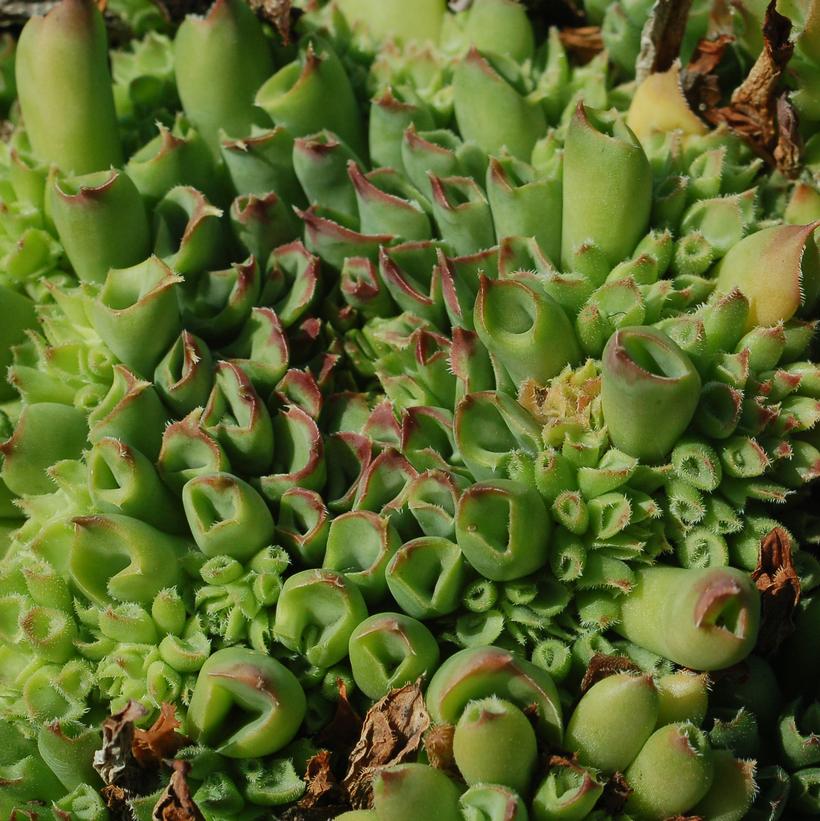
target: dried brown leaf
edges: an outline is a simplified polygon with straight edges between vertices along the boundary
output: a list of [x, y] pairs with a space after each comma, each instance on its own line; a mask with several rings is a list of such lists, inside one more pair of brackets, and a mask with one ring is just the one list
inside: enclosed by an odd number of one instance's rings
[[694, 112], [703, 112], [717, 107], [722, 99], [717, 76], [715, 72], [729, 46], [735, 39], [733, 35], [725, 33], [712, 38], [704, 38], [699, 41], [689, 63], [681, 73], [681, 85], [688, 102]]
[[424, 747], [431, 766], [457, 775], [458, 771], [455, 763], [453, 749], [454, 726], [449, 724], [444, 724], [431, 727], [424, 736]]
[[157, 766], [165, 759], [173, 758], [178, 750], [190, 743], [189, 739], [181, 733], [175, 732], [181, 723], [176, 719], [174, 705], [167, 703], [163, 703], [158, 717], [149, 729], [145, 730], [135, 727], [132, 745], [132, 753], [139, 764], [144, 767]]
[[339, 806], [346, 802], [346, 795], [331, 767], [331, 752], [327, 750], [322, 750], [307, 761], [305, 777], [307, 788], [303, 797], [299, 802], [299, 807], [308, 809], [323, 805]]
[[596, 26], [565, 27], [559, 30], [559, 37], [565, 49], [573, 55], [579, 63], [584, 64], [604, 50], [601, 28]]
[[566, 767], [578, 771], [583, 769], [579, 763], [577, 753], [572, 753], [569, 757], [555, 754], [549, 756], [547, 763], [548, 768], [557, 767]]
[[774, 150], [773, 155], [777, 167], [786, 177], [793, 178], [798, 175], [800, 168], [800, 159], [802, 143], [799, 131], [799, 121], [797, 113], [793, 106], [788, 92], [783, 92], [777, 99], [776, 107], [778, 131], [777, 145]]
[[668, 71], [679, 56], [692, 0], [656, 0], [641, 33], [641, 49], [636, 65], [636, 78], [639, 83], [651, 74]]
[[152, 813], [152, 821], [205, 821], [204, 817], [192, 798], [186, 776], [191, 767], [188, 761], [173, 761], [173, 770], [167, 788], [155, 806]]
[[296, 10], [292, 9], [292, 0], [249, 0], [249, 4], [259, 18], [273, 25], [279, 33], [285, 45], [290, 44], [291, 40], [292, 13]]
[[763, 25], [764, 48], [744, 81], [733, 93], [728, 106], [707, 109], [703, 114], [706, 119], [715, 125], [725, 123], [748, 142], [753, 150], [769, 162], [774, 163], [773, 153], [778, 143], [779, 134], [777, 105], [778, 89], [782, 75], [793, 52], [794, 44], [790, 39], [791, 21], [776, 11], [776, 0], [771, 0], [767, 9]]
[[353, 808], [369, 808], [372, 804], [372, 777], [380, 768], [404, 762], [415, 755], [421, 745], [423, 736], [430, 723], [419, 681], [393, 690], [370, 708], [364, 720], [360, 737], [351, 754], [349, 767], [343, 781]]
[[102, 748], [95, 752], [93, 766], [106, 785], [116, 784], [127, 791], [133, 789], [143, 779], [133, 755], [134, 722], [146, 715], [147, 711], [139, 702], [130, 701], [123, 710], [105, 719], [102, 728]]
[[790, 538], [784, 529], [776, 527], [762, 540], [758, 564], [751, 577], [761, 594], [761, 623], [757, 646], [758, 651], [764, 654], [774, 652], [785, 638], [794, 631], [793, 613], [801, 598], [800, 581], [792, 560], [792, 547]]
[[596, 653], [592, 658], [583, 677], [580, 688], [582, 696], [596, 683], [612, 675], [623, 672], [635, 673], [640, 671], [639, 667], [628, 658], [624, 656]]
[[712, 38], [704, 38], [699, 41], [685, 70], [686, 74], [705, 75], [713, 73], [720, 63], [728, 47], [736, 38], [730, 34], [722, 34]]
[[346, 686], [342, 679], [337, 679], [338, 696], [335, 713], [333, 718], [317, 737], [318, 744], [340, 754], [346, 755], [358, 741], [362, 726], [362, 719], [350, 703]]
[[100, 791], [101, 795], [104, 801], [106, 808], [112, 813], [115, 818], [123, 817], [127, 817], [129, 813], [127, 802], [129, 795], [127, 791], [116, 785], [113, 784], [104, 786]]
[[623, 774], [619, 772], [615, 772], [609, 779], [605, 785], [600, 802], [601, 807], [606, 810], [609, 814], [615, 816], [621, 814], [632, 791]]

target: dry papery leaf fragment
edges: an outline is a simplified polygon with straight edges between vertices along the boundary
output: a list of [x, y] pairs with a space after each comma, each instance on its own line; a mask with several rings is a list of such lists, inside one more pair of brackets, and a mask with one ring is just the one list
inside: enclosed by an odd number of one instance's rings
[[133, 753], [134, 723], [147, 714], [146, 709], [136, 701], [129, 701], [125, 708], [105, 719], [102, 728], [102, 748], [95, 752], [93, 765], [106, 786], [115, 785], [121, 790], [129, 791], [139, 786], [144, 777]]
[[[148, 730], [139, 728], [134, 724], [146, 716], [147, 711], [139, 702], [130, 701], [123, 710], [107, 718], [102, 725], [103, 747], [95, 753], [93, 765], [105, 784], [100, 792], [114, 818], [130, 819], [132, 814], [128, 804], [131, 799], [151, 794], [161, 786], [163, 762], [173, 758], [177, 751], [190, 742], [185, 736], [176, 732], [178, 725], [173, 705], [162, 703], [159, 716]], [[174, 762], [175, 769], [167, 789], [177, 791], [166, 794], [181, 801], [187, 787], [184, 783], [184, 771], [179, 776]], [[196, 815], [177, 814], [154, 816], [165, 821], [180, 821], [202, 818]]]
[[305, 775], [307, 786], [305, 794], [299, 802], [299, 808], [310, 809], [320, 806], [343, 806], [347, 804], [347, 798], [344, 790], [333, 771], [331, 764], [332, 753], [328, 750], [321, 750], [308, 760]]
[[430, 725], [430, 717], [427, 711], [419, 681], [391, 691], [372, 707], [365, 716], [360, 737], [350, 756], [350, 764], [343, 782], [353, 808], [359, 809], [372, 807], [372, 777], [380, 768], [404, 762], [413, 757], [421, 745], [423, 737]]
[[604, 50], [604, 46], [601, 28], [597, 26], [565, 27], [559, 30], [559, 38], [564, 48], [568, 51], [582, 64], [589, 62], [595, 56]]
[[190, 763], [182, 761], [173, 761], [173, 771], [165, 791], [155, 806], [152, 813], [152, 821], [205, 821], [204, 817], [194, 802], [185, 776], [190, 769]]
[[681, 72], [681, 83], [682, 89], [693, 111], [703, 116], [706, 111], [720, 105], [721, 93], [716, 70], [723, 58], [729, 46], [736, 39], [732, 34], [721, 33], [713, 37], [704, 38], [699, 41], [688, 64]]
[[318, 746], [325, 747], [338, 754], [346, 756], [358, 741], [363, 723], [361, 718], [350, 703], [346, 685], [342, 679], [337, 679], [338, 698], [333, 719], [322, 729], [317, 738]]
[[792, 546], [790, 537], [784, 529], [776, 527], [761, 542], [758, 566], [752, 574], [752, 578], [761, 594], [761, 624], [757, 646], [758, 653], [768, 654], [775, 651], [783, 640], [794, 630], [793, 615], [801, 597], [801, 588], [800, 581], [792, 560]]
[[346, 686], [342, 680], [337, 679], [338, 697], [334, 717], [318, 735], [316, 741], [323, 748], [308, 760], [304, 778], [307, 784], [305, 793], [297, 806], [286, 813], [284, 818], [294, 820], [299, 819], [319, 819], [335, 817], [326, 814], [331, 810], [338, 815], [350, 808], [346, 791], [341, 782], [341, 769], [361, 734], [362, 720], [350, 703]]
[[797, 136], [797, 116], [792, 107], [787, 93], [780, 93], [780, 82], [795, 47], [790, 38], [792, 22], [776, 10], [776, 0], [771, 0], [766, 11], [763, 28], [764, 48], [743, 82], [733, 93], [728, 106], [709, 107], [702, 111], [704, 118], [714, 125], [725, 124], [745, 139], [755, 152], [786, 174], [793, 175], [797, 170], [800, 146]]
[[285, 45], [291, 44], [291, 29], [294, 11], [291, 0], [249, 0], [249, 4], [259, 18], [273, 25], [277, 30]]
[[585, 694], [594, 684], [612, 675], [623, 672], [640, 673], [640, 668], [631, 660], [624, 656], [597, 653], [592, 656], [580, 686], [581, 695]]
[[455, 762], [453, 748], [453, 740], [456, 726], [449, 724], [442, 724], [431, 727], [424, 736], [424, 747], [429, 762], [432, 767], [443, 770], [458, 777], [458, 770]]
[[609, 778], [604, 788], [600, 801], [600, 806], [610, 814], [614, 816], [621, 814], [632, 791], [623, 774], [619, 772], [615, 772]]
[[636, 66], [636, 79], [638, 84], [650, 74], [669, 70], [679, 55], [685, 32], [692, 0], [657, 0], [654, 5], [641, 33], [641, 47]]
[[175, 707], [171, 704], [166, 702], [161, 705], [160, 715], [148, 730], [135, 728], [132, 743], [132, 752], [138, 763], [143, 766], [158, 766], [165, 759], [172, 759], [180, 749], [190, 743], [189, 739], [176, 730], [181, 726], [175, 715]]

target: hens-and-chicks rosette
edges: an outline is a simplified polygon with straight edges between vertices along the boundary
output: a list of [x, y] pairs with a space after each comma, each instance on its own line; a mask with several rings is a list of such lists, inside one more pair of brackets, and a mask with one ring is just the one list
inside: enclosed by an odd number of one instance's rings
[[[0, 152], [0, 361], [9, 378], [0, 384], [0, 815], [18, 820], [331, 818], [386, 821], [520, 821], [695, 818], [730, 821], [820, 816], [820, 581], [816, 515], [807, 486], [820, 474], [820, 371], [812, 356], [820, 281], [820, 2], [607, 2], [565, 3], [563, 24], [514, 0], [340, 0], [294, 3], [290, 41], [238, 0], [223, 0], [174, 27], [154, 0], [108, 3], [133, 39], [110, 49], [103, 15], [90, 0], [65, 0], [0, 43], [0, 107], [9, 122]], [[281, 25], [291, 4], [260, 4]]]

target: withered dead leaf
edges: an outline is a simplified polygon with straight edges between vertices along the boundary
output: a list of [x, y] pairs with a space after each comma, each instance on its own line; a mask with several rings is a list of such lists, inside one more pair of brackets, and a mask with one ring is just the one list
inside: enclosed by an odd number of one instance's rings
[[789, 535], [783, 528], [776, 527], [761, 542], [758, 565], [751, 577], [761, 594], [761, 623], [757, 646], [757, 650], [764, 654], [774, 652], [780, 644], [794, 629], [793, 617], [794, 611], [801, 598], [801, 590], [800, 581], [792, 560], [792, 547]]
[[339, 806], [346, 803], [346, 796], [331, 766], [332, 753], [328, 750], [321, 750], [308, 760], [304, 779], [307, 783], [306, 791], [299, 803], [299, 807], [308, 809], [323, 805]]
[[134, 735], [134, 722], [146, 715], [148, 711], [138, 702], [130, 700], [124, 709], [104, 720], [102, 728], [102, 748], [95, 752], [93, 766], [106, 785], [116, 785], [129, 791], [143, 779], [134, 758], [132, 747]]
[[173, 771], [165, 791], [155, 806], [152, 813], [152, 821], [205, 821], [204, 817], [192, 798], [186, 776], [190, 768], [190, 763], [186, 761], [173, 761]]
[[610, 815], [616, 816], [621, 814], [632, 791], [623, 774], [619, 772], [615, 772], [608, 780], [604, 787], [600, 801], [601, 807], [607, 811]]
[[733, 92], [729, 106], [709, 108], [703, 112], [703, 116], [714, 125], [724, 123], [746, 140], [753, 150], [772, 164], [779, 136], [777, 104], [780, 80], [794, 50], [794, 44], [790, 39], [791, 21], [776, 10], [776, 0], [771, 0], [766, 12], [763, 26], [764, 48], [743, 83]]
[[599, 26], [562, 27], [559, 31], [559, 37], [562, 44], [567, 51], [575, 57], [577, 62], [584, 64], [603, 51], [604, 47], [601, 29]]
[[777, 167], [786, 177], [795, 178], [799, 174], [802, 142], [799, 130], [799, 119], [797, 113], [792, 104], [789, 92], [784, 91], [777, 99], [776, 107], [778, 131], [777, 144], [774, 150], [773, 155]]
[[724, 33], [711, 38], [704, 38], [699, 41], [688, 64], [681, 72], [681, 81], [682, 89], [692, 110], [699, 114], [718, 106], [721, 100], [721, 93], [717, 76], [715, 72], [730, 45], [735, 39], [732, 34]]
[[638, 83], [651, 74], [668, 71], [679, 57], [692, 0], [656, 0], [641, 33], [640, 51], [636, 66], [636, 79]]
[[449, 724], [444, 724], [431, 727], [424, 736], [423, 742], [427, 757], [431, 766], [457, 775], [458, 771], [455, 762], [453, 748], [453, 742], [455, 727]]
[[357, 742], [361, 733], [362, 719], [350, 703], [346, 686], [342, 679], [337, 679], [338, 696], [334, 718], [322, 729], [317, 738], [318, 744], [342, 755], [347, 755]]
[[596, 653], [591, 659], [581, 682], [580, 689], [582, 695], [596, 683], [614, 674], [624, 672], [634, 673], [639, 672], [639, 667], [627, 657], [618, 655], [611, 655]]
[[159, 766], [164, 759], [174, 758], [178, 750], [190, 743], [189, 739], [181, 733], [175, 732], [181, 723], [176, 719], [174, 705], [167, 703], [163, 703], [158, 717], [149, 729], [145, 730], [135, 727], [132, 745], [132, 750], [134, 757], [141, 766]]
[[275, 26], [285, 45], [290, 44], [291, 40], [292, 8], [292, 0], [249, 0], [249, 4], [259, 18]]
[[547, 763], [548, 768], [557, 767], [566, 767], [575, 770], [581, 769], [578, 759], [577, 753], [573, 753], [569, 756], [554, 754], [549, 756]]
[[124, 789], [116, 785], [112, 784], [102, 788], [100, 792], [106, 807], [114, 818], [126, 818], [130, 813], [128, 809], [127, 802], [129, 795]]
[[368, 808], [372, 805], [372, 777], [380, 768], [404, 762], [413, 756], [419, 749], [424, 734], [430, 725], [430, 718], [425, 705], [419, 681], [390, 692], [370, 708], [364, 720], [360, 737], [351, 754], [349, 767], [342, 782], [355, 809]]

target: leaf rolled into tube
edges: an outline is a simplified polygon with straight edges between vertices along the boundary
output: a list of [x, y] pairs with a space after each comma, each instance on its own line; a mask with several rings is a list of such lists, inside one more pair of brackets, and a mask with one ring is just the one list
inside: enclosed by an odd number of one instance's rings
[[[714, 775], [713, 753], [704, 733], [690, 723], [666, 725], [655, 732], [646, 743], [626, 772], [626, 777], [633, 791], [628, 800], [628, 808], [633, 811], [655, 817], [667, 816], [673, 813], [685, 812], [707, 794], [712, 783]], [[675, 772], [674, 780], [670, 780], [670, 774]]]
[[323, 667], [328, 667], [346, 658], [348, 651], [348, 641], [355, 628], [367, 617], [367, 609], [358, 587], [342, 574], [330, 570], [317, 569], [302, 571], [291, 576], [285, 582], [277, 604], [274, 631], [276, 638], [289, 649], [305, 657], [309, 663]]
[[151, 378], [158, 362], [181, 329], [179, 306], [177, 302], [177, 285], [184, 280], [172, 272], [159, 258], [152, 256], [147, 261], [130, 268], [110, 270], [97, 297], [91, 304], [91, 317], [94, 328], [113, 353], [125, 364], [139, 375]]
[[[691, 361], [679, 347], [661, 332], [650, 328], [624, 328], [615, 333], [607, 344], [604, 353], [602, 375], [602, 405], [604, 415], [613, 443], [625, 453], [647, 461], [659, 461], [669, 452], [691, 421], [700, 398], [701, 380]], [[645, 431], [652, 431], [653, 435], [647, 436]]]
[[17, 88], [29, 137], [36, 154], [43, 162], [56, 164], [66, 173], [84, 174], [121, 165], [122, 155], [109, 71], [105, 26], [102, 15], [92, 0], [63, 0], [44, 17], [32, 16], [21, 34], [16, 55]]
[[87, 428], [84, 412], [67, 405], [46, 402], [26, 405], [19, 418], [11, 437], [0, 445], [3, 461], [0, 477], [9, 490], [18, 495], [34, 495], [53, 492], [55, 488], [47, 469], [60, 460], [78, 458], [82, 450]]
[[607, 772], [624, 771], [638, 753], [655, 728], [659, 711], [659, 699], [656, 687], [650, 676], [639, 676], [628, 673], [617, 673], [595, 683], [582, 697], [569, 720], [566, 731], [565, 744], [569, 750], [578, 753], [581, 762]]
[[161, 398], [177, 417], [183, 417], [198, 407], [203, 407], [211, 390], [213, 379], [213, 357], [206, 343], [185, 329], [171, 346], [154, 371], [154, 384]]
[[86, 456], [89, 492], [96, 507], [103, 513], [122, 514], [140, 519], [166, 532], [177, 533], [184, 531], [185, 523], [177, 501], [161, 480], [156, 469], [149, 459], [138, 450], [115, 438], [104, 437], [98, 440]]
[[181, 102], [188, 117], [200, 131], [214, 154], [219, 155], [219, 133], [222, 128], [233, 138], [247, 137], [255, 119], [254, 98], [257, 91], [273, 70], [270, 48], [261, 25], [247, 5], [239, 0], [216, 0], [205, 17], [189, 15], [181, 24], [174, 39], [174, 72]]
[[[187, 716], [185, 731], [199, 742], [213, 747], [222, 755], [232, 758], [255, 758], [273, 753], [285, 746], [295, 735], [304, 717], [306, 705], [304, 693], [295, 676], [283, 665], [274, 659], [259, 652], [243, 648], [226, 648], [213, 653], [199, 672]], [[246, 719], [237, 723], [228, 720], [233, 712]]]
[[640, 238], [645, 234], [649, 222], [651, 202], [651, 170], [645, 154], [636, 137], [619, 117], [607, 124], [597, 113], [580, 103], [569, 124], [564, 157], [562, 263], [565, 269], [569, 269], [573, 253], [581, 243], [592, 240], [601, 248], [612, 266], [632, 253]]
[[752, 649], [757, 636], [760, 614], [760, 598], [746, 574], [733, 568], [688, 569], [668, 567], [658, 567], [638, 571], [635, 589], [623, 599], [621, 606], [621, 621], [615, 628], [617, 632], [637, 644], [695, 670], [723, 669], [744, 659]]
[[191, 126], [183, 116], [178, 116], [173, 128], [169, 129], [161, 124], [156, 125], [160, 133], [131, 156], [125, 167], [126, 174], [130, 177], [149, 208], [157, 204], [168, 191], [177, 186], [190, 186], [211, 196], [218, 193], [214, 182], [215, 173], [212, 155], [198, 131]]
[[182, 489], [182, 502], [191, 531], [198, 546], [207, 556], [226, 555], [242, 560], [247, 559], [272, 542], [274, 531], [273, 518], [265, 502], [256, 490], [239, 478], [227, 473], [203, 474], [190, 480]]
[[263, 83], [256, 96], [255, 103], [267, 113], [275, 124], [285, 126], [295, 138], [315, 133], [326, 128], [336, 133], [359, 155], [365, 156], [366, 143], [356, 100], [344, 67], [329, 45], [323, 42], [311, 42], [295, 61], [285, 66]]
[[424, 764], [404, 763], [378, 769], [373, 780], [374, 806], [377, 818], [389, 818], [393, 821], [411, 821], [416, 818], [435, 816], [443, 821], [458, 821], [461, 817], [458, 804], [459, 790], [455, 784], [443, 771]]
[[545, 384], [568, 364], [574, 364], [580, 357], [580, 350], [572, 327], [565, 313], [553, 299], [539, 289], [515, 280], [495, 280], [481, 277], [474, 315], [478, 335], [491, 354], [496, 355], [517, 385], [531, 378], [539, 384]]
[[74, 535], [69, 561], [69, 569], [74, 583], [92, 602], [104, 606], [112, 599], [149, 604], [162, 589], [173, 586], [178, 582], [180, 573], [179, 560], [187, 548], [186, 542], [161, 532], [140, 520], [117, 514], [78, 517], [74, 519]]
[[475, 141], [486, 153], [495, 154], [506, 147], [512, 155], [522, 160], [528, 160], [536, 142], [546, 131], [546, 121], [543, 110], [537, 101], [522, 92], [508, 77], [521, 70], [508, 58], [472, 47], [464, 59], [459, 62], [454, 74], [453, 84], [455, 112], [460, 131], [465, 139]]
[[104, 437], [114, 437], [138, 449], [150, 459], [156, 458], [160, 449], [164, 427], [168, 414], [152, 384], [139, 378], [124, 365], [115, 365], [114, 378], [107, 394], [88, 416], [88, 441], [93, 444]]
[[358, 213], [355, 192], [347, 170], [350, 162], [358, 161], [353, 151], [332, 131], [322, 130], [294, 140], [292, 159], [293, 167], [310, 205], [320, 205], [354, 221], [358, 220]]
[[384, 612], [373, 615], [361, 622], [351, 635], [349, 643], [350, 662], [357, 687], [370, 698], [376, 700], [386, 695], [391, 690], [414, 682], [420, 677], [429, 677], [438, 664], [439, 649], [434, 636], [422, 623], [404, 614]]
[[113, 169], [76, 177], [58, 178], [52, 183], [49, 194], [51, 212], [61, 241], [72, 266], [80, 279], [87, 282], [103, 282], [110, 268], [125, 268], [143, 261], [150, 253], [150, 231], [145, 208], [137, 188], [124, 172]]

